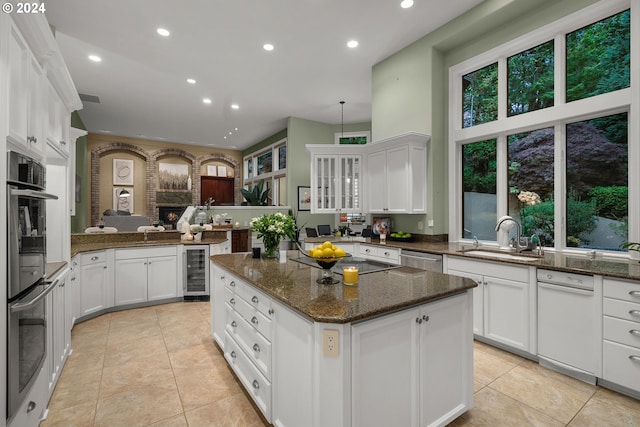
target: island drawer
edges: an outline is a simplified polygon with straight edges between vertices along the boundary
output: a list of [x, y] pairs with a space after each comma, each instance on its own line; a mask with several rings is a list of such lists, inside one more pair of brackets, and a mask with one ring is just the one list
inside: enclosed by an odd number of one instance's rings
[[227, 331], [225, 331], [225, 358], [244, 386], [246, 391], [252, 398], [267, 420], [271, 423], [271, 384], [258, 370], [251, 362]]
[[249, 323], [264, 336], [267, 340], [271, 341], [272, 331], [271, 333], [272, 325], [271, 319], [258, 310], [243, 299], [236, 298], [235, 310]]
[[604, 316], [604, 324], [603, 335], [605, 340], [613, 341], [640, 349], [640, 323]]
[[631, 302], [608, 298], [603, 298], [603, 315], [615, 317], [635, 322], [640, 322], [640, 304]]
[[271, 343], [247, 322], [236, 312], [228, 308], [227, 311], [227, 317], [228, 321], [226, 330], [235, 340], [252, 362], [261, 372], [267, 379], [271, 380]]
[[263, 314], [268, 317], [272, 316], [271, 315], [271, 299], [261, 292], [256, 289], [252, 286], [245, 283], [239, 280], [235, 289], [236, 293], [240, 296], [250, 305], [261, 312]]
[[619, 299], [640, 304], [640, 283], [627, 281], [604, 278], [603, 283], [603, 293], [604, 297]]
[[98, 252], [93, 252], [82, 254], [81, 259], [81, 264], [82, 266], [106, 262], [107, 259], [106, 251], [100, 251]]
[[118, 260], [134, 259], [143, 258], [162, 257], [167, 256], [176, 256], [176, 246], [168, 246], [166, 247], [143, 248], [121, 249], [117, 249], [115, 252], [115, 259]]

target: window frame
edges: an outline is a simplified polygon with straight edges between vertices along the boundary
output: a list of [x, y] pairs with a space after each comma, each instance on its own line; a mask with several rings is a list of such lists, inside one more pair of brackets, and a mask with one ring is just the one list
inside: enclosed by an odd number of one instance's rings
[[[277, 206], [287, 206], [280, 204], [280, 178], [287, 178], [287, 167], [281, 169], [279, 163], [279, 150], [282, 146], [286, 147], [287, 163], [289, 163], [287, 137], [273, 143], [268, 146], [244, 156], [243, 161], [243, 188], [248, 189], [263, 179], [271, 190], [270, 194], [272, 201], [272, 205]], [[258, 158], [271, 151], [272, 156], [272, 171], [258, 175], [256, 175], [258, 166]], [[253, 177], [248, 177], [248, 161], [252, 161]]]
[[[554, 186], [555, 202], [554, 227], [555, 249], [559, 251], [584, 253], [586, 249], [566, 247], [566, 224], [565, 161], [566, 147], [565, 124], [627, 111], [629, 120], [628, 163], [629, 213], [629, 241], [640, 242], [640, 215], [632, 215], [640, 209], [640, 85], [633, 83], [640, 81], [640, 4], [627, 0], [604, 0], [459, 63], [449, 68], [449, 141], [449, 202], [449, 235], [451, 241], [467, 242], [462, 232], [462, 144], [497, 138], [497, 217], [507, 214], [508, 195], [507, 156], [507, 135], [553, 126], [555, 133], [554, 156]], [[566, 34], [623, 11], [631, 9], [630, 34], [630, 87], [566, 103], [565, 67], [566, 47]], [[554, 39], [554, 106], [513, 116], [507, 117], [507, 57]], [[498, 120], [465, 128], [462, 127], [462, 76], [498, 61]], [[640, 258], [640, 253], [607, 251], [607, 255]], [[487, 244], [496, 243], [488, 240]]]

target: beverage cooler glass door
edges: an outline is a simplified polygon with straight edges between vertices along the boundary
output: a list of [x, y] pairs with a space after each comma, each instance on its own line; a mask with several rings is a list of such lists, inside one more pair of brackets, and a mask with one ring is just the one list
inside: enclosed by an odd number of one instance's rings
[[184, 259], [184, 296], [203, 295], [209, 295], [209, 246], [201, 245], [203, 246], [185, 246]]

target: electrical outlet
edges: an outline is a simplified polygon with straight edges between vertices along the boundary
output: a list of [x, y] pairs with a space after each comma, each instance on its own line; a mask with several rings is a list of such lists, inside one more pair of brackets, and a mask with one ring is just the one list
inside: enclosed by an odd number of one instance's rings
[[323, 355], [326, 357], [339, 357], [339, 330], [324, 329], [323, 332]]
[[434, 221], [435, 220], [432, 219], [428, 220], [428, 226], [431, 228], [435, 227], [434, 226]]
[[424, 225], [423, 221], [419, 221], [417, 226], [419, 231], [422, 231], [424, 227]]

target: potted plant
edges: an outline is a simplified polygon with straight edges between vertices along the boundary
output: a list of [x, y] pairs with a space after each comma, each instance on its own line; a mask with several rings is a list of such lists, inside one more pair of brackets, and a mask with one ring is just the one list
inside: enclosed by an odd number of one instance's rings
[[201, 241], [202, 235], [203, 230], [204, 232], [204, 227], [199, 225], [194, 225], [190, 227], [194, 242], [195, 241]]
[[257, 233], [257, 237], [262, 239], [265, 250], [265, 257], [270, 258], [275, 258], [281, 241], [285, 237], [295, 239], [296, 226], [292, 215], [285, 215], [278, 212], [273, 214], [265, 214], [258, 218], [252, 218], [250, 225], [251, 229]]
[[270, 189], [268, 188], [264, 191], [264, 179], [263, 179], [256, 183], [251, 190], [241, 189], [241, 193], [245, 199], [244, 204], [251, 206], [267, 206], [267, 200]]

